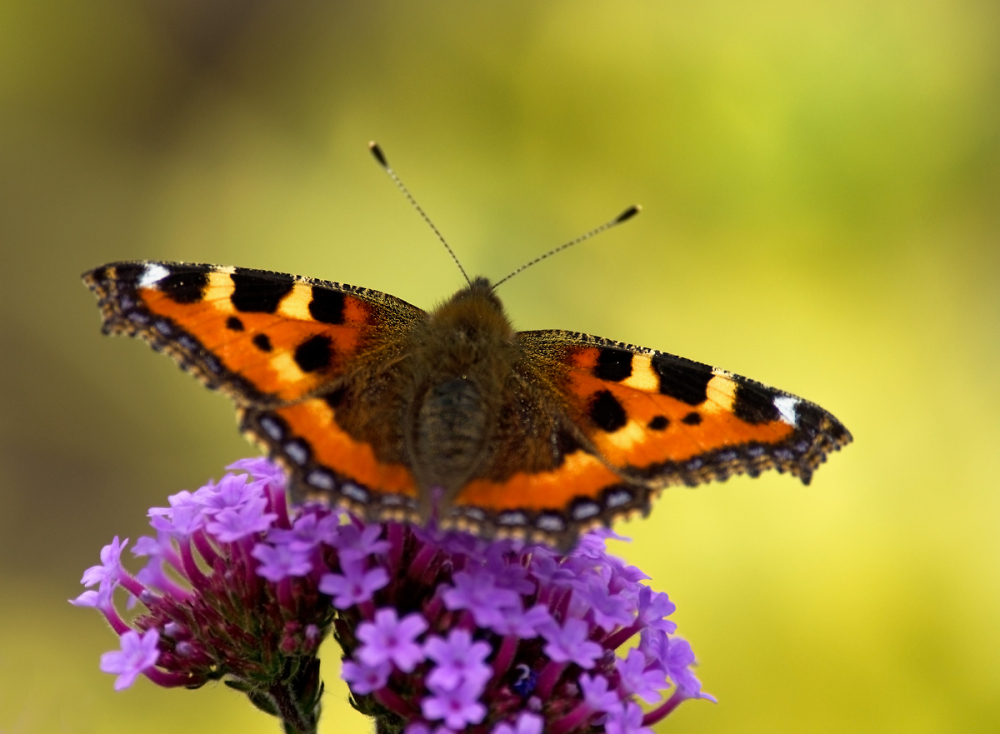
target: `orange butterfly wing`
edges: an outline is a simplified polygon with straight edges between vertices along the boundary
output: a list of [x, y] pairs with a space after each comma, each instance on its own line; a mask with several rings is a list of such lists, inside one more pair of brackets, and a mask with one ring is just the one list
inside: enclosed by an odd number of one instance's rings
[[405, 464], [377, 456], [371, 444], [354, 438], [334, 421], [331, 400], [341, 382], [361, 365], [391, 358], [391, 351], [400, 349], [394, 336], [424, 315], [420, 309], [386, 294], [353, 286], [264, 271], [195, 264], [158, 262], [113, 263], [86, 273], [83, 280], [99, 297], [105, 332], [138, 336], [174, 357], [184, 369], [193, 373], [209, 387], [229, 394], [239, 406], [242, 429], [285, 463], [299, 494], [313, 492], [357, 508], [374, 492], [387, 493], [390, 507], [416, 494], [414, 480]]
[[851, 435], [837, 419], [823, 409], [797, 397], [725, 371], [668, 354], [574, 332], [540, 331], [519, 333], [518, 339], [559, 403], [546, 408], [556, 414], [551, 444], [562, 445], [550, 470], [517, 473], [498, 481], [475, 479], [456, 497], [456, 525], [486, 523], [502, 534], [541, 536], [565, 546], [586, 527], [609, 523], [619, 515], [648, 511], [653, 495], [666, 486], [681, 484], [691, 486], [745, 472], [753, 476], [770, 468], [790, 472], [808, 484], [815, 468], [832, 452], [851, 442]]

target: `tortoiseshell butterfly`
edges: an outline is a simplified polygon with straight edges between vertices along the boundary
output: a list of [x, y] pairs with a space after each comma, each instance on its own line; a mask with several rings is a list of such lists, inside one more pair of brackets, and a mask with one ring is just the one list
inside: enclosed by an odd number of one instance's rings
[[[296, 498], [319, 498], [346, 507], [366, 520], [399, 519], [461, 529], [487, 537], [518, 536], [569, 548], [582, 530], [631, 512], [648, 512], [653, 496], [668, 485], [693, 485], [773, 468], [797, 476], [806, 484], [827, 454], [851, 442], [851, 435], [835, 417], [813, 403], [717, 368], [657, 351], [570, 331], [515, 331], [488, 279], [476, 278], [430, 314], [384, 292], [267, 271], [209, 265], [147, 261], [108, 264], [83, 275], [100, 300], [105, 333], [138, 335], [210, 386], [235, 400], [242, 430], [288, 469]], [[622, 222], [638, 210], [634, 207], [600, 229]], [[377, 146], [373, 153], [399, 184]]]

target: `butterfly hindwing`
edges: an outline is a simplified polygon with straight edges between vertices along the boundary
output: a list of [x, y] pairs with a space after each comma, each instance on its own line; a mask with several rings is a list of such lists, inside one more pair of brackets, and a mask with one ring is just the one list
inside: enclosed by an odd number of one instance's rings
[[294, 402], [320, 391], [349, 369], [350, 364], [391, 340], [393, 328], [419, 317], [423, 312], [405, 302], [377, 291], [267, 271], [194, 264], [158, 262], [127, 262], [107, 265], [85, 274], [84, 281], [99, 296], [106, 332], [140, 336], [156, 349], [166, 351], [209, 386], [227, 393], [241, 405], [279, 405]]
[[[385, 519], [416, 520], [418, 504], [417, 486], [405, 455], [385, 456], [384, 447], [401, 445], [399, 439], [387, 441], [371, 433], [372, 425], [360, 436], [355, 436], [338, 421], [338, 411], [345, 409], [342, 389], [276, 409], [241, 409], [241, 429], [264, 447], [288, 469], [296, 499], [316, 499], [349, 508], [357, 515], [372, 521]], [[400, 420], [382, 426], [392, 431], [401, 431]]]

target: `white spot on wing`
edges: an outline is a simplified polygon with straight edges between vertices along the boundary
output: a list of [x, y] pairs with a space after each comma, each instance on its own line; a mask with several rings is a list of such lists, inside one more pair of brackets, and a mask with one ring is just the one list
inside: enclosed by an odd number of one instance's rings
[[148, 263], [138, 281], [138, 287], [147, 288], [152, 286], [170, 274], [168, 269], [157, 263]]
[[342, 485], [340, 492], [350, 499], [363, 504], [367, 503], [369, 500], [369, 494], [366, 490], [359, 486], [349, 482]]
[[797, 418], [795, 408], [800, 401], [798, 398], [790, 396], [778, 396], [773, 399], [773, 404], [780, 414], [783, 421], [793, 426], [797, 426]]
[[547, 514], [540, 516], [536, 522], [536, 526], [541, 530], [553, 532], [558, 532], [565, 529], [565, 523], [557, 516]]

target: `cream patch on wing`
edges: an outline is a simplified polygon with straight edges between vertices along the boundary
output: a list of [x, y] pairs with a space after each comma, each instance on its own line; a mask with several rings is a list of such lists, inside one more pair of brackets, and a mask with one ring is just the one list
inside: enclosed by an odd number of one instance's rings
[[300, 381], [306, 375], [296, 362], [291, 352], [287, 351], [281, 351], [273, 354], [268, 361], [268, 365], [278, 377], [280, 381], [291, 384]]
[[204, 291], [202, 301], [213, 305], [218, 310], [230, 313], [233, 307], [230, 299], [235, 289], [235, 285], [230, 276], [233, 271], [232, 267], [218, 269], [208, 273], [208, 283]]
[[731, 374], [723, 370], [714, 369], [712, 379], [707, 383], [706, 390], [707, 400], [699, 406], [699, 409], [707, 413], [732, 413], [735, 400], [736, 382], [732, 379]]
[[311, 286], [300, 284], [296, 284], [288, 294], [281, 300], [277, 314], [287, 318], [304, 321], [315, 321], [308, 308], [313, 298], [313, 290]]
[[648, 429], [643, 423], [630, 420], [623, 426], [613, 432], [603, 432], [598, 436], [593, 437], [601, 443], [606, 443], [619, 450], [625, 451], [631, 448], [635, 445], [644, 441], [648, 438]]
[[651, 363], [651, 358], [645, 355], [635, 354], [631, 361], [632, 371], [631, 375], [620, 382], [621, 385], [645, 392], [659, 393], [660, 380], [659, 376], [654, 370]]

